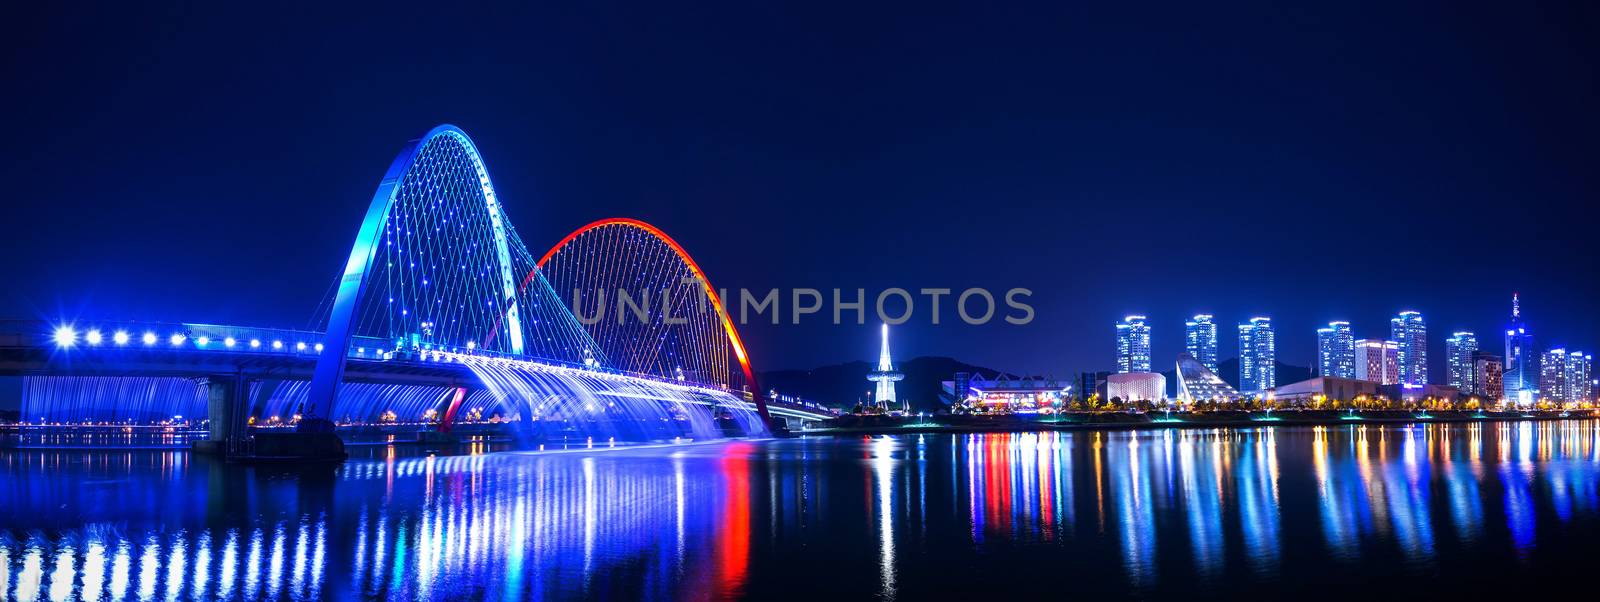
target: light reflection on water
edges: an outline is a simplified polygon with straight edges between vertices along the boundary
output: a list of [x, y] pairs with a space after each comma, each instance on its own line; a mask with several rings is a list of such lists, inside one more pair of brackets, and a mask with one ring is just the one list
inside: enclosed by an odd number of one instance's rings
[[1478, 566], [1497, 566], [1509, 585], [1583, 559], [1600, 526], [1600, 421], [1435, 425], [1026, 433], [752, 441], [604, 452], [404, 457], [404, 448], [322, 470], [250, 469], [170, 451], [0, 451], [0, 597], [51, 600], [575, 598], [773, 598], [836, 595], [909, 599], [966, 592], [1055, 592], [1063, 580], [1083, 594], [1214, 595], [1307, 590], [1322, 593], [1377, 582], [1397, 593], [1425, 586], [1416, 577], [1455, 575], [1484, 587]]

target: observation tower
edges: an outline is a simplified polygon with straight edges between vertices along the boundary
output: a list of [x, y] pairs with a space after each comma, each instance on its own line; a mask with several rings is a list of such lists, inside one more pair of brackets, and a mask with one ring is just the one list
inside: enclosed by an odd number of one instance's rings
[[888, 336], [888, 324], [882, 324], [882, 344], [880, 356], [876, 370], [868, 374], [867, 380], [876, 384], [874, 402], [880, 407], [886, 410], [897, 400], [894, 383], [904, 379], [904, 374], [895, 370], [892, 363], [889, 349]]

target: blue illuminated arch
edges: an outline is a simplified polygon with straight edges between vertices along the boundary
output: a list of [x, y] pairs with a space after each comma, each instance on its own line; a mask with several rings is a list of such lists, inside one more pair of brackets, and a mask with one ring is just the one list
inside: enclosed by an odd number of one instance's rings
[[327, 325], [323, 352], [319, 357], [309, 388], [301, 429], [318, 430], [331, 428], [328, 418], [342, 380], [359, 302], [368, 286], [368, 278], [387, 222], [398, 193], [421, 153], [436, 138], [449, 137], [465, 151], [478, 179], [492, 228], [502, 296], [506, 307], [503, 325], [510, 352], [520, 355], [524, 352], [524, 342], [511, 261], [507, 222], [484, 163], [471, 139], [459, 128], [446, 124], [435, 127], [422, 137], [408, 142], [393, 161], [377, 189], [359, 229], [338, 286]]

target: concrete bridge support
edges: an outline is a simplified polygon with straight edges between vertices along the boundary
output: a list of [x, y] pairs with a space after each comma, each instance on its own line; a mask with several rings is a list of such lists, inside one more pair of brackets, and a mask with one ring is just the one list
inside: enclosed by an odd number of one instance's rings
[[207, 440], [194, 442], [194, 450], [203, 453], [226, 454], [229, 440], [236, 440], [246, 435], [248, 385], [245, 379], [236, 375], [218, 375], [207, 377], [208, 412], [209, 430]]

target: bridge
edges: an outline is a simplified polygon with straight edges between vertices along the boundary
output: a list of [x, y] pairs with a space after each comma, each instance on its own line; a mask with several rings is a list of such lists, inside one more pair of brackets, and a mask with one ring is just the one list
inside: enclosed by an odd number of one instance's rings
[[[648, 423], [654, 431], [706, 436], [714, 424], [738, 423], [742, 432], [755, 434], [784, 421], [820, 420], [832, 414], [819, 407], [773, 401], [760, 388], [748, 352], [715, 287], [684, 246], [650, 223], [624, 217], [600, 220], [576, 229], [540, 255], [531, 254], [507, 217], [481, 155], [465, 132], [444, 124], [405, 145], [385, 173], [365, 212], [335, 291], [314, 314], [317, 331], [186, 323], [12, 321], [0, 323], [0, 375], [25, 376], [24, 417], [46, 411], [67, 422], [150, 421], [107, 392], [105, 379], [188, 379], [203, 397], [202, 411], [215, 447], [261, 438], [267, 426], [308, 435], [336, 433], [344, 426], [415, 420], [445, 433], [462, 420], [494, 419], [523, 425], [547, 422], [603, 424], [610, 429]], [[113, 407], [92, 407], [110, 398]]]

